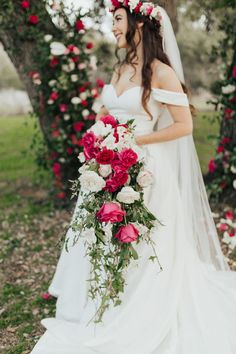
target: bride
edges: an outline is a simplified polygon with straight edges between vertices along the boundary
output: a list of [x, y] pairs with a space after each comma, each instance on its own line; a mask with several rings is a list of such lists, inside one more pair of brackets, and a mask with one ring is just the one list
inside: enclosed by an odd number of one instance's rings
[[[126, 56], [124, 60], [119, 62], [110, 83], [104, 86], [102, 93], [103, 106], [97, 116], [97, 120], [108, 113], [124, 121], [133, 117], [136, 124], [135, 132], [136, 142], [146, 153], [146, 163], [154, 178], [154, 182], [144, 195], [146, 205], [164, 224], [154, 234], [158, 255], [164, 271], [158, 272], [155, 264], [148, 259], [149, 247], [141, 242], [135, 246], [139, 255], [138, 264], [130, 264], [125, 275], [126, 285], [121, 305], [109, 308], [104, 315], [102, 323], [88, 322], [96, 310], [96, 303], [88, 295], [88, 283], [90, 264], [84, 244], [81, 240], [67, 252], [63, 248], [49, 292], [58, 298], [55, 318], [42, 319], [42, 325], [47, 329], [32, 351], [33, 354], [91, 354], [95, 353], [106, 354], [236, 354], [235, 324], [236, 312], [236, 275], [229, 268], [222, 253], [207, 197], [192, 136], [193, 125], [190, 107], [185, 89], [183, 72], [178, 47], [170, 21], [164, 9], [151, 3], [142, 3], [137, 0], [112, 0], [113, 24], [113, 33], [117, 41], [117, 48], [125, 48]], [[70, 228], [66, 236], [73, 239], [74, 231]], [[75, 212], [82, 201], [79, 196]]]

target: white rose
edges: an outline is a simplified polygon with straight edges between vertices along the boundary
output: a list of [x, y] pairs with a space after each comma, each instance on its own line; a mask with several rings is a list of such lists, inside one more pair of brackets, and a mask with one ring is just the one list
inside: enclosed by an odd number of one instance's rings
[[236, 178], [233, 182], [233, 188], [236, 189]]
[[110, 124], [105, 125], [102, 121], [99, 121], [97, 122], [88, 130], [94, 132], [95, 135], [97, 136], [102, 135], [100, 136], [105, 136], [111, 132], [113, 128], [112, 127]]
[[106, 183], [103, 178], [93, 171], [85, 171], [79, 178], [79, 182], [80, 180], [82, 190], [84, 190], [90, 192], [96, 192], [100, 191], [105, 187]]
[[78, 158], [81, 163], [85, 162], [85, 156], [83, 152], [80, 152], [78, 156]]
[[44, 36], [44, 41], [46, 42], [50, 42], [52, 40], [53, 36], [49, 34], [48, 34]]
[[71, 74], [71, 81], [73, 82], [77, 82], [78, 80], [78, 75], [77, 74], [73, 74], [72, 76]]
[[117, 143], [116, 145], [115, 141], [116, 140], [112, 133], [110, 134], [105, 138], [101, 144], [102, 147], [107, 147], [108, 149], [115, 150], [113, 149], [117, 148]]
[[100, 165], [99, 169], [98, 170], [99, 174], [103, 177], [106, 178], [112, 171], [112, 169], [110, 165]]
[[233, 85], [229, 85], [222, 87], [222, 93], [225, 94], [229, 94], [235, 91], [235, 86]]
[[153, 180], [153, 176], [151, 172], [147, 171], [143, 171], [139, 172], [139, 173], [137, 177], [137, 183], [142, 187], [147, 187], [152, 184]]
[[119, 193], [117, 195], [117, 200], [120, 202], [128, 204], [132, 204], [135, 201], [140, 199], [140, 193], [135, 191], [132, 187], [126, 186], [127, 187], [123, 187]]
[[67, 121], [70, 119], [70, 115], [69, 114], [65, 114], [64, 116], [64, 120]]
[[97, 239], [95, 234], [95, 230], [92, 228], [86, 228], [81, 232], [80, 236], [85, 239], [85, 241], [89, 243], [91, 245], [96, 242]]
[[82, 112], [82, 116], [84, 117], [88, 116], [90, 112], [88, 111], [90, 110], [84, 109]]
[[65, 54], [65, 53], [67, 49], [63, 43], [57, 42], [52, 42], [50, 45], [51, 53], [52, 55], [59, 56]]
[[82, 100], [78, 97], [74, 97], [71, 99], [71, 103], [75, 105], [79, 104], [81, 101]]
[[230, 169], [233, 174], [235, 174], [236, 172], [236, 166], [232, 165]]
[[56, 86], [54, 85], [58, 82], [55, 80], [50, 80], [48, 84], [50, 87]]
[[86, 92], [82, 92], [81, 94], [80, 92], [79, 98], [80, 96], [81, 100], [86, 100], [87, 97], [87, 93]]

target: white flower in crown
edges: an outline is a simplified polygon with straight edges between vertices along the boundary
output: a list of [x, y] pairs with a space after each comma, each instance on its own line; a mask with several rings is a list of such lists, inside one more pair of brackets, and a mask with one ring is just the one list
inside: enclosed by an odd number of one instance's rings
[[152, 17], [152, 13], [154, 8], [154, 5], [152, 3], [148, 2], [144, 2], [140, 8], [140, 11], [143, 15], [148, 16], [151, 18]]
[[139, 3], [139, 0], [129, 0], [129, 5], [128, 3], [131, 14], [132, 12], [135, 8], [136, 8]]

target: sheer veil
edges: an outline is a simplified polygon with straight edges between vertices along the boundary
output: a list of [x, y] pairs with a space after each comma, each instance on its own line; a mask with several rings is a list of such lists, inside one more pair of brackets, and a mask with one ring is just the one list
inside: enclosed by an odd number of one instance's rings
[[[174, 163], [184, 210], [183, 210], [185, 218], [189, 241], [197, 251], [201, 261], [207, 264], [210, 268], [218, 270], [230, 270], [227, 262], [222, 252], [217, 232], [209, 204], [198, 158], [192, 134], [181, 138], [176, 139], [176, 149]], [[162, 24], [163, 48], [169, 59], [172, 66], [181, 82], [184, 83], [184, 77], [182, 64], [179, 50], [174, 32], [171, 23], [170, 19], [166, 12], [162, 7], [158, 7], [162, 15]], [[169, 122], [169, 113], [166, 108], [162, 114], [162, 120]]]

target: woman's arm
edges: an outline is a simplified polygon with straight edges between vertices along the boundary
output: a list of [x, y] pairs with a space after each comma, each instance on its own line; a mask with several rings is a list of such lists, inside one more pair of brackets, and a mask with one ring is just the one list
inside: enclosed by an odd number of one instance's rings
[[109, 114], [109, 112], [104, 105], [100, 108], [100, 109], [96, 116], [95, 120], [97, 121], [99, 120], [104, 116]]
[[[173, 140], [180, 137], [191, 134], [193, 130], [193, 125], [191, 112], [189, 107], [167, 104], [167, 107], [174, 121], [173, 124], [165, 128], [159, 130], [150, 134], [136, 137], [136, 142], [138, 145], [151, 144], [155, 143], [168, 141]], [[165, 64], [165, 68], [158, 72], [158, 88], [176, 92], [183, 92], [182, 86], [173, 69], [166, 65]]]

